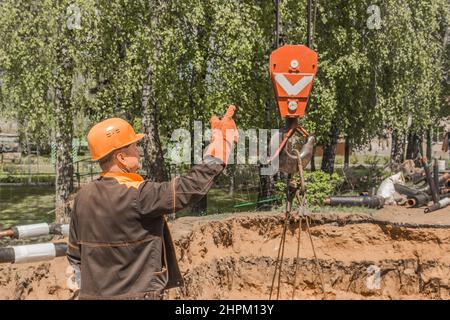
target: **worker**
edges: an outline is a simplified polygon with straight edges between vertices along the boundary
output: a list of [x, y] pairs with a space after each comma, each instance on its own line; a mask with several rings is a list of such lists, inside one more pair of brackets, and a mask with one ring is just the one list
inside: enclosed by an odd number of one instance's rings
[[69, 241], [67, 257], [74, 270], [74, 279], [78, 279], [79, 299], [140, 299], [157, 300], [163, 298], [165, 290], [180, 286], [184, 283], [178, 265], [174, 246], [165, 216], [173, 213], [197, 202], [209, 191], [215, 178], [220, 174], [226, 165], [232, 149], [237, 140], [237, 129], [232, 116], [235, 106], [230, 106], [229, 110], [222, 120], [215, 116], [211, 118], [212, 134], [211, 142], [206, 150], [203, 163], [192, 167], [186, 175], [174, 178], [169, 182], [158, 183], [143, 179], [138, 173], [140, 156], [136, 144], [145, 135], [136, 134], [129, 123], [119, 118], [111, 118], [97, 124], [88, 133], [88, 145], [93, 161], [98, 161], [102, 170], [100, 177], [82, 188], [76, 195], [70, 225]]

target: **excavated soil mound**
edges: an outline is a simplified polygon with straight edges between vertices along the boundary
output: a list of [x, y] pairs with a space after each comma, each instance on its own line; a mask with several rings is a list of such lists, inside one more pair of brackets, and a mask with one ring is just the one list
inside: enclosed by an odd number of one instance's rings
[[15, 264], [9, 265], [5, 264], [0, 266], [0, 299], [17, 300], [31, 299], [62, 300], [72, 299], [74, 295], [66, 286], [67, 277], [66, 270], [68, 266], [66, 257], [60, 257], [51, 261], [37, 263]]
[[[311, 231], [320, 267], [316, 266], [310, 242], [303, 224], [298, 265], [296, 263], [298, 223], [291, 221], [288, 226], [282, 269], [280, 299], [291, 299], [295, 283], [295, 299], [450, 299], [450, 223], [420, 223], [413, 219], [409, 222], [390, 221], [383, 216], [377, 218], [367, 214], [316, 214], [311, 217]], [[189, 217], [177, 219], [171, 226], [181, 269], [186, 283], [180, 288], [169, 290], [169, 299], [268, 299], [285, 215], [272, 213], [258, 215], [254, 213], [228, 217], [222, 216], [199, 218]], [[48, 262], [18, 265], [0, 265], [0, 299], [72, 299], [73, 293], [66, 288], [66, 259], [62, 257]], [[323, 275], [325, 294], [321, 291], [321, 283], [318, 271]]]

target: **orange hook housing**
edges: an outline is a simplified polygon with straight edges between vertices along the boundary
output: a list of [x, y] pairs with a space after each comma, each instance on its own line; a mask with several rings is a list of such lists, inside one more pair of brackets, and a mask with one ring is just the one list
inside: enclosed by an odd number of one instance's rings
[[314, 79], [317, 72], [318, 56], [316, 52], [303, 45], [285, 45], [271, 52], [269, 64], [270, 66], [270, 75], [281, 118], [302, 118], [305, 113], [309, 95], [311, 91]]

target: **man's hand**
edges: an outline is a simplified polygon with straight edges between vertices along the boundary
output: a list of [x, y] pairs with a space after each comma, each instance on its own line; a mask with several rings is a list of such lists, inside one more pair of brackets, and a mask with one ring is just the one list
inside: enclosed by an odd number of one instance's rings
[[210, 121], [211, 124], [212, 134], [211, 144], [207, 148], [205, 155], [206, 156], [214, 157], [222, 161], [226, 165], [228, 162], [230, 154], [233, 149], [234, 143], [237, 143], [238, 139], [238, 133], [236, 125], [232, 117], [233, 117], [236, 108], [234, 105], [230, 105], [227, 110], [226, 114], [224, 116], [221, 121], [217, 116], [213, 116]]

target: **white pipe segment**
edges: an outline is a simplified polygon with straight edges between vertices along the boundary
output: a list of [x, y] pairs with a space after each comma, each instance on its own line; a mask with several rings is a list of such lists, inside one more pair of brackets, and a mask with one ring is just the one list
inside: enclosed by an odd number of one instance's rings
[[441, 206], [441, 208], [443, 208], [449, 205], [450, 205], [450, 198], [446, 197], [448, 198], [441, 199], [439, 202]]
[[12, 247], [14, 251], [15, 256], [14, 263], [22, 263], [40, 261], [45, 260], [49, 260], [53, 259], [56, 255], [56, 251], [54, 243], [40, 243], [42, 244], [37, 244], [17, 246]]
[[62, 235], [68, 237], [69, 235], [69, 224], [65, 224], [61, 226], [61, 229]]
[[16, 228], [18, 231], [18, 238], [21, 239], [34, 237], [43, 235], [47, 235], [50, 233], [50, 229], [48, 224], [46, 223], [38, 223], [40, 224], [36, 224], [17, 226]]

